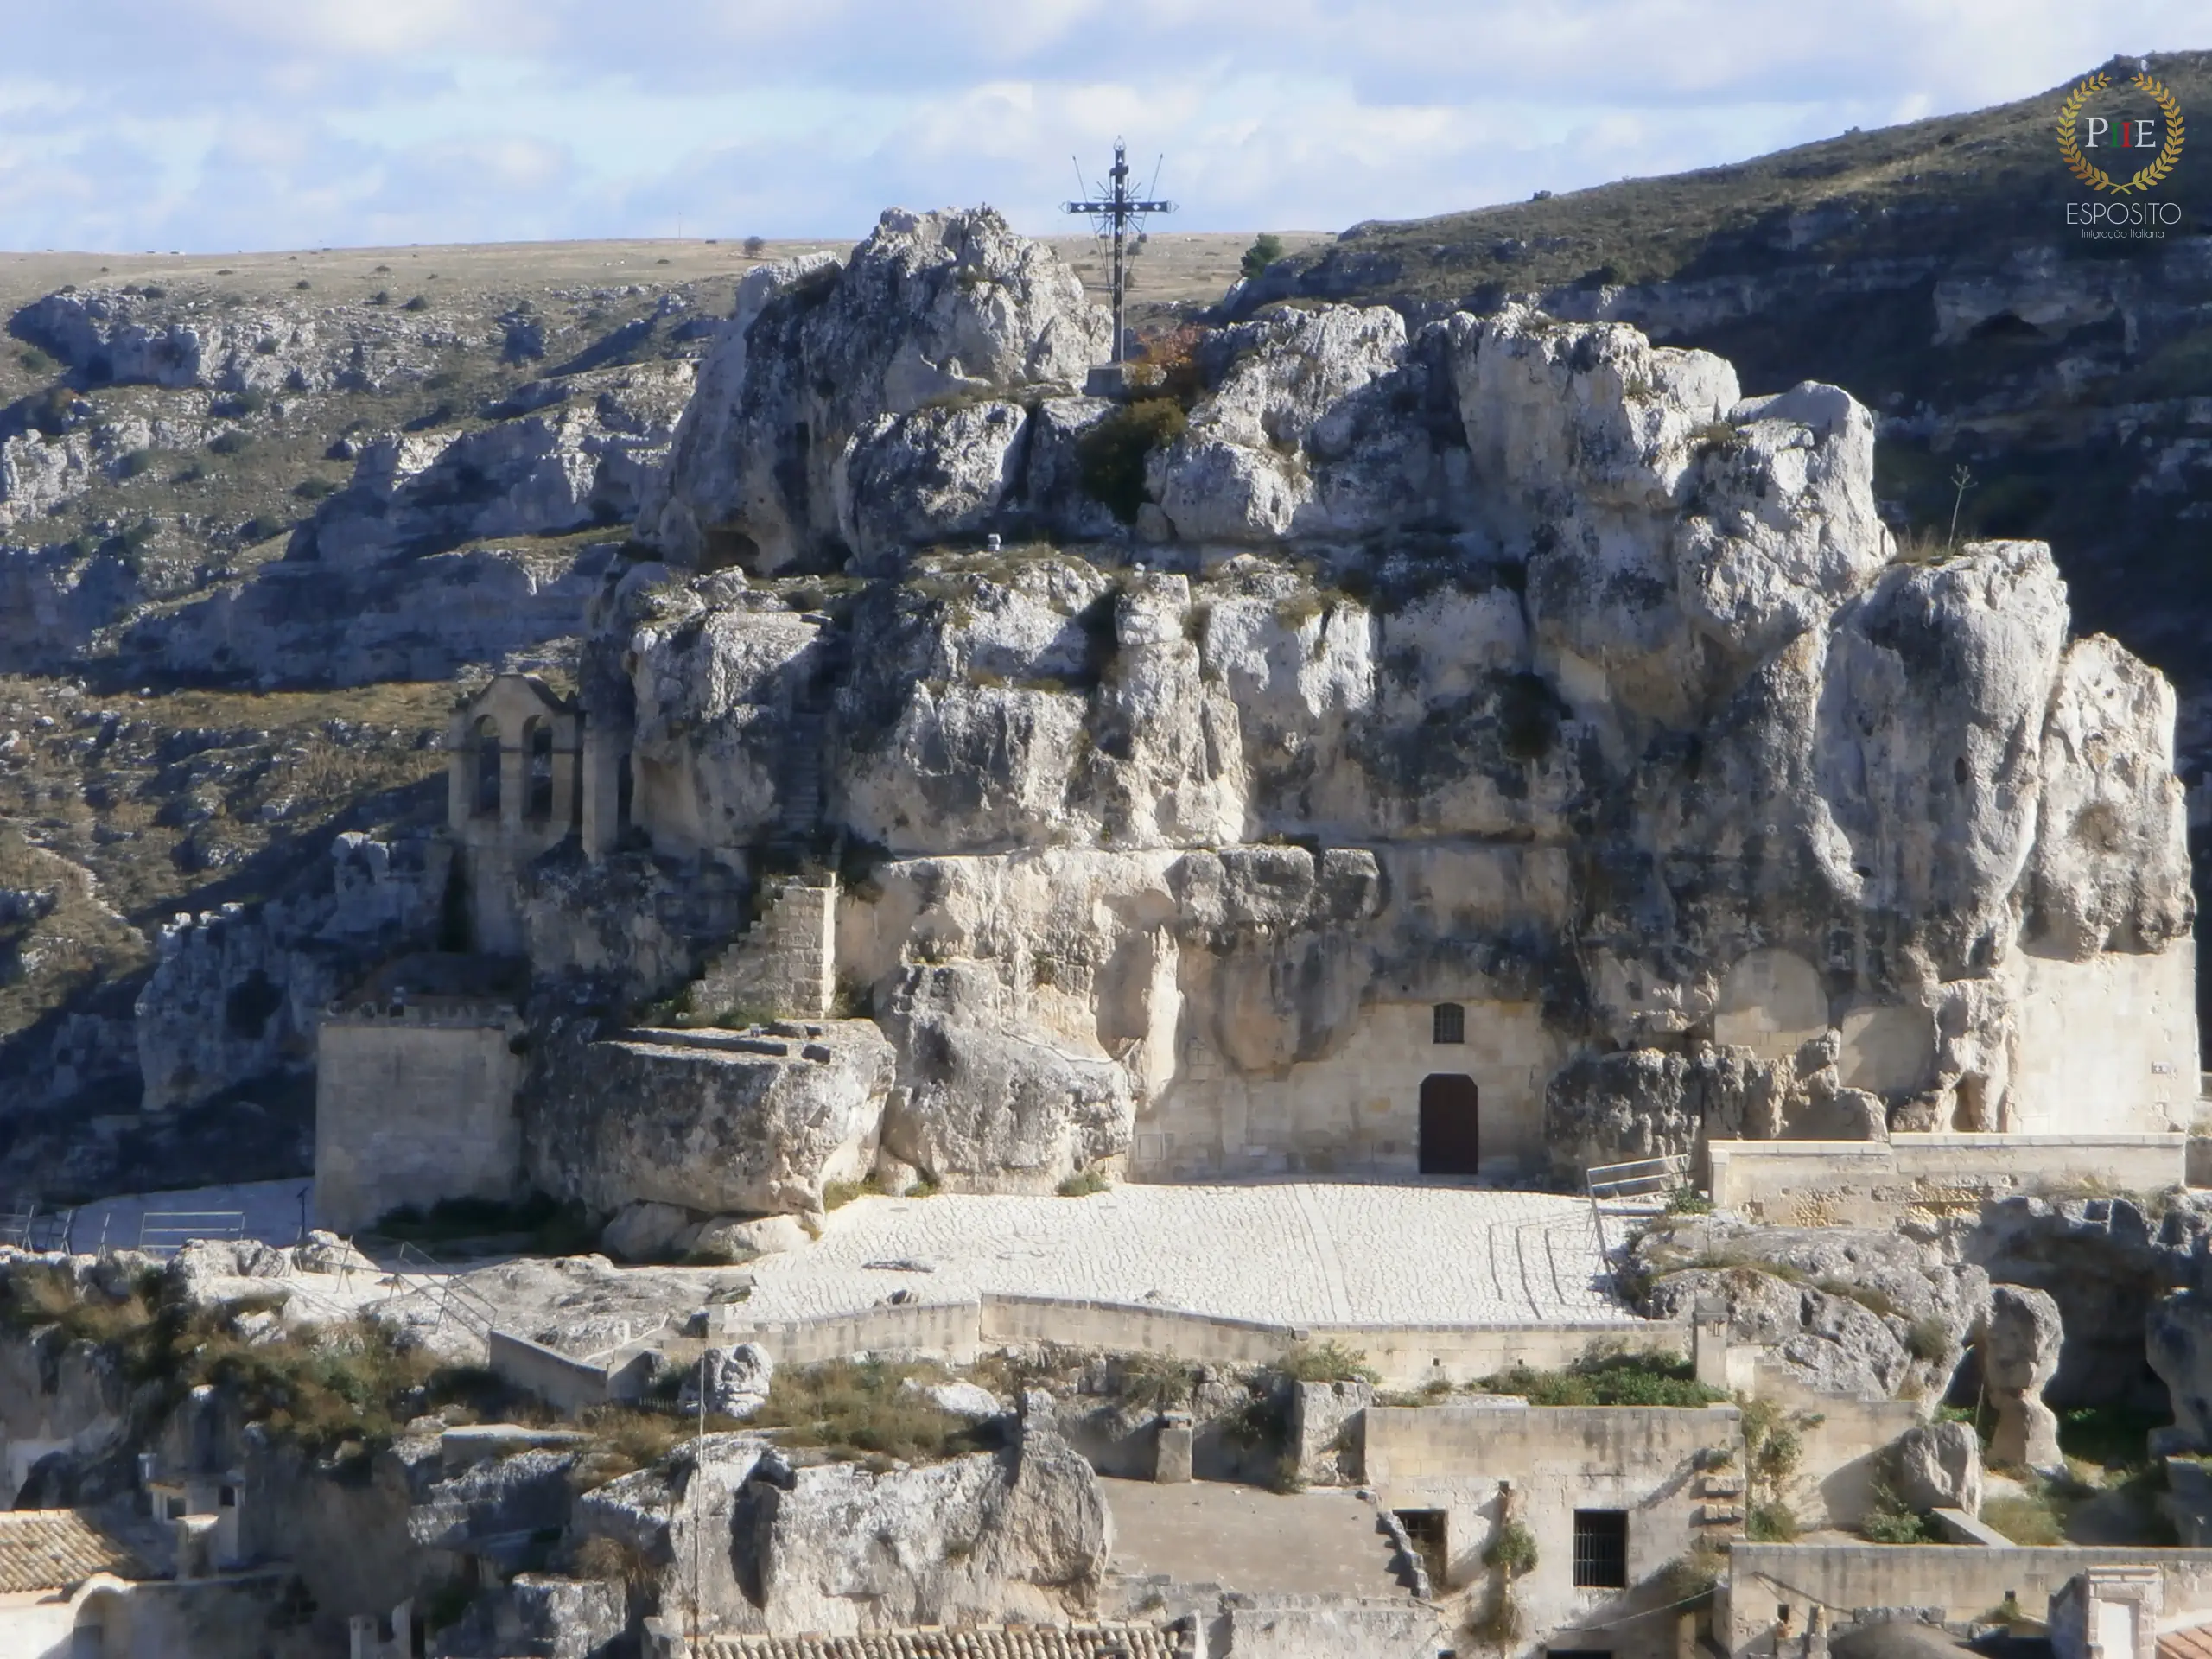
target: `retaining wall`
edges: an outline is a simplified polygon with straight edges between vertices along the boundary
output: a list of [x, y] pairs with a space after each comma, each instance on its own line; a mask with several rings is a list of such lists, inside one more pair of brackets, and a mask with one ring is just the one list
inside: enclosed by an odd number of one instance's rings
[[1686, 1356], [1689, 1346], [1688, 1325], [1654, 1321], [1481, 1326], [1427, 1325], [1294, 1325], [1224, 1318], [1143, 1305], [986, 1293], [976, 1302], [880, 1307], [853, 1314], [796, 1322], [748, 1319], [742, 1303], [716, 1309], [715, 1334], [720, 1342], [758, 1342], [779, 1363], [805, 1363], [869, 1350], [920, 1349], [965, 1362], [984, 1345], [1047, 1343], [1067, 1346], [1166, 1354], [1196, 1363], [1263, 1364], [1280, 1361], [1295, 1344], [1331, 1343], [1362, 1351], [1389, 1387], [1413, 1387], [1439, 1376], [1465, 1382], [1521, 1363], [1543, 1370], [1565, 1365], [1599, 1345]]
[[611, 1365], [576, 1359], [524, 1338], [493, 1328], [487, 1337], [487, 1362], [491, 1370], [508, 1383], [532, 1393], [557, 1409], [568, 1414], [612, 1402], [633, 1402], [639, 1397], [646, 1363], [645, 1355], [628, 1355]]
[[1971, 1208], [1987, 1197], [2064, 1188], [2070, 1183], [2093, 1184], [2101, 1191], [2158, 1192], [2184, 1182], [2186, 1136], [2177, 1133], [2062, 1135], [1931, 1133], [1899, 1135], [1888, 1142], [1715, 1141], [1707, 1146], [1712, 1194], [1716, 1205], [1759, 1221], [1793, 1225], [1882, 1225], [1910, 1209]]
[[1969, 1621], [2013, 1596], [2028, 1616], [2040, 1618], [2051, 1592], [2088, 1567], [2108, 1565], [2157, 1566], [2165, 1579], [2164, 1623], [2170, 1626], [2199, 1621], [2182, 1616], [2212, 1609], [2212, 1549], [2069, 1547], [1894, 1546], [1854, 1543], [1780, 1545], [1737, 1542], [1731, 1548], [1728, 1586], [1716, 1610], [1715, 1629], [1732, 1656], [1767, 1650], [1781, 1606], [1791, 1608], [1793, 1630], [1803, 1630], [1810, 1606], [1844, 1611], [1869, 1607], [1940, 1608], [1948, 1619]]

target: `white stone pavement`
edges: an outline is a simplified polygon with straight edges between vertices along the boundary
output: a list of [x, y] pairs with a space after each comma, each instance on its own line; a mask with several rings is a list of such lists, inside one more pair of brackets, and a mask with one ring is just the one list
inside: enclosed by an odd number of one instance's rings
[[[748, 1315], [767, 1321], [862, 1312], [902, 1289], [926, 1304], [968, 1300], [983, 1290], [1138, 1304], [1266, 1322], [1299, 1325], [1631, 1321], [1607, 1296], [1587, 1200], [1562, 1195], [1440, 1185], [1308, 1182], [1224, 1185], [1126, 1185], [1086, 1198], [941, 1194], [924, 1198], [861, 1198], [830, 1213], [823, 1238], [798, 1250], [753, 1262]], [[305, 1179], [113, 1198], [83, 1206], [72, 1228], [75, 1249], [111, 1247], [135, 1248], [145, 1212], [244, 1211], [247, 1235], [280, 1244], [297, 1238]]]
[[1287, 1183], [1227, 1185], [1129, 1185], [1087, 1198], [940, 1195], [922, 1198], [863, 1198], [830, 1213], [823, 1238], [807, 1248], [749, 1264], [755, 1283], [747, 1314], [766, 1320], [860, 1312], [903, 1288], [925, 1303], [963, 1300], [983, 1290], [1132, 1303], [1291, 1325], [1630, 1321], [1606, 1296], [1588, 1201], [1559, 1195], [1441, 1186]]

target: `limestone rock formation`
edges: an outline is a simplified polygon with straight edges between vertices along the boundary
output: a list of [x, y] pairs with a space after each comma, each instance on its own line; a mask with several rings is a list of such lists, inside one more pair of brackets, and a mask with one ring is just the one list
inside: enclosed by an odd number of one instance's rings
[[1894, 1396], [1944, 1389], [1983, 1313], [1989, 1282], [1980, 1268], [1955, 1260], [1951, 1250], [1899, 1233], [1845, 1228], [1754, 1228], [1717, 1217], [1649, 1232], [1635, 1243], [1630, 1260], [1631, 1271], [1646, 1283], [1639, 1310], [1652, 1317], [1688, 1318], [1701, 1302], [1717, 1300], [1727, 1309], [1732, 1341], [1761, 1344], [1770, 1357], [1808, 1387], [1824, 1392]]
[[2201, 1453], [2212, 1450], [2212, 1300], [2201, 1292], [2190, 1289], [2164, 1298], [2152, 1307], [2146, 1324], [2145, 1357], [2167, 1389], [2175, 1421], [2160, 1434], [2163, 1450]]
[[686, 1375], [679, 1396], [679, 1409], [696, 1412], [702, 1401], [707, 1413], [740, 1421], [753, 1416], [766, 1402], [774, 1370], [773, 1358], [757, 1344], [743, 1344], [728, 1347], [709, 1346], [702, 1353], [696, 1365]]
[[920, 529], [923, 539], [976, 528], [1000, 500], [1023, 422], [1018, 407], [953, 409], [947, 405], [1042, 385], [1079, 386], [1090, 365], [1103, 359], [1111, 324], [1084, 298], [1079, 280], [1041, 246], [1014, 235], [995, 213], [982, 209], [949, 215], [890, 211], [845, 265], [792, 262], [750, 273], [703, 383], [715, 401], [679, 430], [666, 495], [649, 498], [641, 525], [680, 560], [775, 571], [868, 545], [879, 532]]
[[[691, 1605], [694, 1559], [702, 1566], [698, 1599], [709, 1630], [848, 1636], [921, 1624], [1024, 1619], [1049, 1624], [1095, 1614], [1112, 1543], [1111, 1519], [1092, 1468], [1045, 1425], [1009, 1422], [1010, 1445], [925, 1465], [874, 1469], [859, 1464], [796, 1462], [755, 1433], [711, 1434], [677, 1472], [639, 1471], [586, 1493], [577, 1503], [580, 1533], [620, 1541], [659, 1573], [664, 1605]], [[692, 1553], [695, 1527], [717, 1547]]]
[[473, 539], [535, 536], [629, 521], [638, 513], [646, 480], [664, 464], [676, 420], [690, 397], [692, 365], [680, 362], [648, 368], [598, 371], [543, 384], [531, 412], [461, 434], [389, 434], [361, 443], [349, 487], [329, 498], [293, 536], [289, 556], [358, 567], [399, 555], [440, 551]]
[[[2065, 588], [2040, 543], [1977, 543], [1931, 560], [1903, 558], [1872, 499], [1873, 420], [1840, 389], [1811, 383], [1748, 397], [1722, 359], [1517, 307], [1408, 328], [1396, 312], [1338, 306], [1262, 318], [1201, 338], [1185, 424], [1160, 424], [1133, 531], [1100, 520], [1091, 437], [1123, 416], [1070, 390], [1099, 338], [1069, 274], [981, 214], [887, 218], [849, 263], [773, 266], [747, 276], [639, 523], [667, 563], [635, 565], [600, 606], [583, 674], [600, 730], [629, 734], [635, 824], [659, 858], [752, 868], [766, 848], [845, 849], [831, 969], [887, 1033], [897, 1074], [880, 1131], [886, 1159], [954, 1183], [1033, 1188], [1105, 1158], [1157, 1174], [1420, 1166], [1427, 1079], [1463, 1076], [1479, 1096], [1477, 1161], [1540, 1169], [1691, 1150], [1705, 1136], [1876, 1140], [1932, 1128], [2172, 1128], [2193, 1109], [2187, 868], [2162, 680], [2107, 640], [2069, 640]], [[2057, 1033], [2093, 1019], [2120, 1046], [2094, 1077]], [[1908, 1361], [1895, 1333], [1843, 1367], [1893, 1387]], [[624, 996], [667, 994], [667, 964], [621, 982]], [[561, 931], [628, 927], [604, 909]]]
[[1993, 1461], [2043, 1471], [2063, 1468], [2056, 1414], [2042, 1398], [2042, 1391], [2056, 1370], [2063, 1332], [2056, 1304], [2043, 1291], [2007, 1285], [1993, 1286], [1981, 1346], [1985, 1385], [1998, 1417], [1989, 1448]]
[[1896, 1495], [1909, 1507], [1922, 1510], [1953, 1507], [1975, 1516], [1980, 1510], [1984, 1485], [1980, 1439], [1971, 1425], [1949, 1421], [1920, 1426], [1900, 1438], [1890, 1452]]
[[852, 1020], [791, 1029], [791, 1034], [647, 1030], [620, 1033], [599, 1042], [572, 1031], [542, 1067], [546, 1080], [524, 1135], [530, 1175], [538, 1187], [603, 1214], [640, 1201], [679, 1207], [701, 1214], [822, 1212], [824, 1181], [861, 1177], [872, 1165], [893, 1058], [890, 1046], [871, 1023]]

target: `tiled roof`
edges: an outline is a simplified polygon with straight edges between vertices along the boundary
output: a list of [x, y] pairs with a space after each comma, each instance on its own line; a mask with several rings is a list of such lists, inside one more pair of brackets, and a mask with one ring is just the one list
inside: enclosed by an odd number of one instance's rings
[[2212, 1659], [2212, 1627], [2201, 1626], [2161, 1634], [2157, 1640], [2157, 1659]]
[[0, 1593], [67, 1589], [101, 1572], [134, 1580], [149, 1576], [149, 1569], [123, 1541], [109, 1534], [89, 1512], [72, 1510], [0, 1511]]
[[852, 1637], [725, 1636], [704, 1639], [701, 1644], [707, 1659], [1175, 1659], [1179, 1646], [1173, 1632], [1150, 1624], [1103, 1624], [1099, 1625], [998, 1627], [956, 1630], [927, 1628]]

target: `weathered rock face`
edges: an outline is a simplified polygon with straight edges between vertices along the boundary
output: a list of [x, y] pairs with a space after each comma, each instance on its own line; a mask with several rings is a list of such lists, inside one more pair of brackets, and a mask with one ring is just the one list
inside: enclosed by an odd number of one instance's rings
[[1957, 1508], [1972, 1516], [1980, 1514], [1984, 1489], [1980, 1443], [1973, 1426], [1952, 1421], [1923, 1425], [1903, 1435], [1891, 1451], [1891, 1465], [1897, 1496], [1914, 1510]]
[[784, 1035], [642, 1030], [594, 1041], [575, 1028], [562, 1033], [543, 1068], [524, 1137], [530, 1176], [544, 1190], [604, 1214], [643, 1201], [705, 1213], [821, 1212], [823, 1181], [861, 1177], [871, 1167], [893, 1059], [889, 1044], [867, 1021], [829, 1021]]
[[1631, 1267], [1646, 1283], [1639, 1310], [1653, 1317], [1688, 1318], [1701, 1301], [1718, 1300], [1727, 1308], [1732, 1341], [1757, 1344], [1808, 1387], [1825, 1392], [1885, 1395], [1942, 1393], [1982, 1316], [1989, 1281], [1980, 1268], [1956, 1260], [1953, 1250], [1899, 1234], [1867, 1230], [1756, 1228], [1716, 1218], [1651, 1230], [1636, 1243]]
[[775, 571], [796, 565], [976, 530], [1004, 497], [1025, 419], [1019, 406], [986, 402], [962, 410], [946, 405], [1040, 384], [1080, 385], [1089, 367], [1105, 357], [1111, 323], [1084, 298], [1079, 280], [1041, 246], [1013, 235], [995, 213], [983, 209], [953, 214], [889, 213], [844, 267], [792, 262], [750, 273], [704, 383], [715, 402], [680, 432], [665, 498], [652, 496], [642, 526], [681, 561]]
[[317, 881], [251, 914], [236, 903], [198, 917], [181, 916], [162, 933], [160, 960], [137, 999], [136, 1032], [147, 1109], [195, 1103], [243, 1079], [287, 1070], [302, 1071], [310, 1064], [317, 1015], [373, 951], [396, 955], [434, 942], [443, 904], [451, 852], [443, 845], [422, 837], [393, 844], [348, 833], [334, 842], [327, 886]]
[[2056, 1371], [2063, 1331], [2056, 1303], [2043, 1291], [2002, 1284], [1993, 1287], [1981, 1346], [1985, 1384], [1998, 1416], [1989, 1451], [1997, 1462], [2044, 1471], [2063, 1468], [2056, 1414], [2044, 1401], [2042, 1390]]
[[693, 370], [687, 362], [582, 373], [545, 384], [533, 411], [454, 436], [441, 433], [390, 434], [361, 444], [349, 486], [329, 499], [293, 537], [288, 556], [358, 567], [400, 555], [441, 551], [472, 539], [541, 535], [629, 521], [640, 509], [643, 487], [665, 461], [674, 424], [691, 393]]
[[2051, 1295], [2060, 1314], [2063, 1339], [2058, 1369], [2044, 1389], [2045, 1400], [2056, 1408], [2113, 1403], [2153, 1412], [2167, 1403], [2154, 1357], [2145, 1363], [2145, 1331], [2158, 1305], [2177, 1288], [2202, 1287], [2206, 1236], [2212, 1220], [2201, 1201], [2178, 1194], [2156, 1222], [2124, 1198], [2057, 1200], [2015, 1198], [1985, 1205], [1975, 1225], [1960, 1241], [1965, 1258], [1982, 1267], [1994, 1281], [2032, 1287]]
[[2184, 1291], [2162, 1300], [2152, 1308], [2147, 1322], [2145, 1347], [2148, 1362], [2168, 1389], [2175, 1422], [2165, 1433], [2166, 1450], [2187, 1452], [2212, 1451], [2212, 1303], [2200, 1292]]
[[998, 978], [976, 963], [915, 967], [894, 994], [884, 1023], [903, 1057], [900, 1094], [885, 1117], [882, 1145], [889, 1154], [954, 1185], [985, 1184], [995, 1189], [1048, 1191], [1068, 1175], [1128, 1148], [1134, 1109], [1128, 1073], [1104, 1055], [1075, 1052], [1017, 1017]]
[[[681, 425], [666, 480], [639, 520], [671, 564], [632, 570], [601, 607], [584, 674], [602, 729], [634, 729], [635, 822], [661, 855], [743, 863], [764, 842], [871, 849], [839, 902], [836, 975], [868, 995], [898, 1055], [887, 1154], [944, 1179], [1026, 1185], [1103, 1155], [1162, 1173], [1419, 1166], [1427, 1077], [1464, 1076], [1479, 1096], [1477, 1160], [1567, 1166], [1692, 1147], [1706, 1135], [1868, 1139], [1931, 1128], [2171, 1128], [2190, 1111], [2189, 902], [2163, 682], [2106, 641], [2068, 641], [2065, 591], [2040, 543], [1986, 543], [1905, 562], [1874, 508], [1872, 417], [1840, 389], [1812, 383], [1747, 398], [1721, 359], [1654, 346], [1625, 325], [1562, 323], [1521, 307], [1407, 329], [1397, 313], [1336, 307], [1265, 318], [1205, 338], [1185, 426], [1140, 458], [1149, 497], [1116, 547], [1052, 548], [1035, 536], [1108, 533], [1089, 494], [1105, 406], [1060, 393], [1097, 342], [1067, 275], [982, 214], [887, 221], [849, 264], [753, 272]], [[2115, 1057], [2089, 1090], [2049, 1034], [2078, 1020], [2113, 1031]]]
[[691, 1605], [693, 1527], [719, 1546], [701, 1551], [700, 1605], [709, 1630], [847, 1635], [923, 1624], [1026, 1620], [1052, 1624], [1095, 1613], [1112, 1541], [1111, 1522], [1095, 1473], [1058, 1435], [1039, 1425], [1013, 1426], [1007, 1447], [874, 1473], [856, 1463], [795, 1467], [759, 1436], [709, 1435], [701, 1461], [671, 1483], [652, 1471], [624, 1478], [585, 1495], [578, 1507], [582, 1531], [622, 1540], [662, 1571], [663, 1606]]
[[773, 1358], [758, 1344], [745, 1344], [727, 1347], [709, 1346], [702, 1354], [696, 1368], [686, 1376], [679, 1399], [680, 1408], [696, 1410], [702, 1401], [706, 1412], [740, 1421], [753, 1416], [765, 1402], [774, 1370]]

